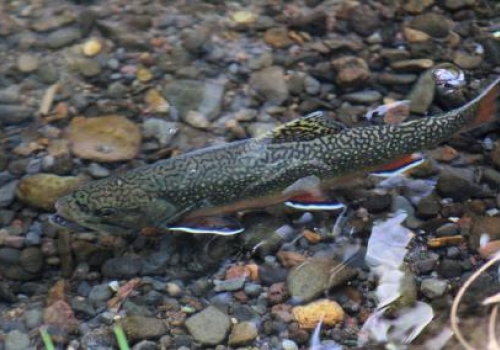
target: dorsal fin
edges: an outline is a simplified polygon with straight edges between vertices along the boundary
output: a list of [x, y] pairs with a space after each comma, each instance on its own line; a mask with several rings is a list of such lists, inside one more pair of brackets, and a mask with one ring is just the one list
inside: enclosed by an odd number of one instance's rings
[[277, 143], [299, 141], [306, 141], [316, 139], [316, 138], [330, 134], [335, 134], [346, 128], [342, 123], [326, 119], [321, 112], [314, 112], [304, 117], [296, 119], [278, 127], [262, 137], [264, 139], [269, 140], [273, 143]]

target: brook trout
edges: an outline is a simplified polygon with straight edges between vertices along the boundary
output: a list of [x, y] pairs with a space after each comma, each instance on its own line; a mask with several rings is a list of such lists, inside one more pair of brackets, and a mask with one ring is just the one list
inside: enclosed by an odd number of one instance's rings
[[56, 204], [57, 213], [52, 216], [52, 223], [71, 228], [84, 228], [113, 233], [128, 232], [148, 226], [192, 233], [233, 234], [243, 231], [243, 226], [223, 215], [246, 209], [264, 207], [283, 202], [292, 207], [308, 210], [338, 209], [338, 204], [324, 199], [319, 190], [321, 186], [363, 172], [378, 171], [393, 172], [421, 161], [414, 153], [437, 145], [468, 126], [493, 119], [498, 101], [500, 77], [474, 99], [461, 107], [442, 114], [401, 123], [397, 125], [382, 125], [352, 128], [347, 128], [316, 113], [290, 122], [261, 137], [239, 141], [198, 150], [86, 184], [71, 194], [58, 200]]

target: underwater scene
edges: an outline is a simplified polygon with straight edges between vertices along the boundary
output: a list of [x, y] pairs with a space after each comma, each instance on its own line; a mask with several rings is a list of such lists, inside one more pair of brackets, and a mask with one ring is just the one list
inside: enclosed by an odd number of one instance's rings
[[493, 0], [129, 0], [14, 0], [0, 2], [0, 350], [44, 349], [119, 350], [347, 350], [351, 349], [500, 350], [500, 127], [500, 2]]

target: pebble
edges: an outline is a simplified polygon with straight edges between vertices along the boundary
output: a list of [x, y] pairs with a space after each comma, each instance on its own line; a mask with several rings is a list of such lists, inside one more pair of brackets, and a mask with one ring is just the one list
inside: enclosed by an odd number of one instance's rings
[[276, 27], [270, 28], [264, 33], [264, 42], [271, 46], [278, 49], [285, 48], [293, 44], [293, 40], [289, 36], [288, 31], [286, 27]]
[[20, 54], [22, 55], [18, 56], [16, 65], [18, 70], [23, 73], [31, 73], [37, 70], [39, 63], [38, 57], [30, 54]]
[[287, 286], [291, 297], [298, 301], [305, 302], [311, 301], [333, 287], [342, 285], [350, 279], [356, 274], [356, 270], [344, 264], [338, 262], [330, 258], [325, 258], [321, 257], [308, 260], [294, 268], [290, 272], [287, 279]]
[[377, 79], [381, 84], [386, 85], [407, 85], [412, 83], [416, 81], [418, 77], [416, 74], [391, 73], [387, 72], [384, 72], [377, 75]]
[[147, 138], [151, 137], [157, 140], [161, 146], [166, 146], [170, 144], [179, 129], [177, 123], [167, 121], [163, 119], [157, 118], [149, 118], [144, 121], [143, 126], [143, 137]]
[[130, 316], [125, 318], [121, 321], [123, 328], [129, 340], [133, 342], [140, 340], [149, 339], [157, 339], [167, 333], [167, 328], [163, 320], [156, 318], [140, 316]]
[[453, 58], [453, 62], [458, 66], [463, 69], [472, 70], [477, 68], [481, 65], [483, 61], [483, 57], [479, 55], [468, 53], [464, 51], [460, 50], [459, 50], [457, 51], [456, 51]]
[[423, 12], [424, 10], [428, 8], [434, 4], [434, 0], [408, 0], [404, 3], [403, 7], [405, 11], [411, 14], [419, 14]]
[[92, 57], [100, 53], [102, 49], [102, 44], [100, 40], [95, 38], [92, 38], [83, 44], [82, 49], [82, 51], [85, 56]]
[[379, 101], [382, 99], [382, 95], [380, 92], [373, 90], [366, 90], [368, 91], [357, 92], [346, 94], [341, 97], [342, 99], [353, 103], [364, 104], [371, 104]]
[[62, 28], [55, 31], [49, 34], [47, 38], [47, 43], [48, 47], [55, 50], [69, 45], [74, 43], [81, 38], [81, 32], [79, 28], [73, 27], [65, 27], [67, 28]]
[[457, 260], [445, 259], [444, 258], [438, 266], [437, 270], [438, 274], [444, 278], [453, 278], [460, 277], [462, 273], [462, 268], [460, 264]]
[[434, 61], [426, 58], [420, 59], [411, 59], [391, 62], [390, 67], [396, 71], [402, 71], [406, 72], [411, 71], [416, 71], [428, 69], [434, 67]]
[[0, 187], [0, 207], [3, 208], [8, 207], [13, 201], [15, 197], [17, 187], [19, 182], [18, 180], [14, 180], [7, 183]]
[[445, 0], [444, 5], [448, 10], [454, 11], [473, 6], [475, 4], [475, 0]]
[[447, 290], [448, 284], [446, 281], [435, 278], [429, 278], [422, 281], [420, 289], [425, 296], [430, 299], [435, 299], [443, 296]]
[[18, 330], [14, 330], [6, 334], [5, 339], [5, 350], [17, 350], [28, 349], [30, 344], [30, 340], [29, 335]]
[[449, 33], [451, 28], [451, 21], [442, 15], [433, 12], [429, 12], [417, 16], [408, 24], [413, 28], [421, 31], [426, 33], [434, 38], [442, 38], [446, 37]]
[[90, 118], [79, 117], [73, 118], [67, 130], [66, 137], [70, 142], [71, 146], [71, 150], [78, 158], [89, 159], [99, 162], [112, 162], [131, 159], [135, 158], [140, 149], [141, 139], [141, 133], [139, 127], [124, 116], [116, 115], [107, 115], [103, 116]]
[[343, 321], [345, 314], [340, 305], [336, 301], [325, 299], [320, 299], [303, 306], [297, 306], [292, 309], [292, 313], [295, 320], [302, 329], [314, 329], [321, 320], [325, 327], [332, 327]]
[[73, 191], [78, 187], [82, 185], [85, 181], [84, 177], [66, 176], [62, 176], [51, 174], [41, 173], [24, 177], [17, 185], [16, 192], [16, 196], [25, 203], [36, 208], [51, 211], [54, 209], [54, 205], [57, 199]]
[[92, 161], [87, 168], [87, 170], [92, 177], [95, 178], [104, 178], [109, 176], [110, 175], [110, 171], [106, 168], [97, 163], [93, 162]]
[[267, 101], [277, 103], [275, 104], [280, 104], [286, 100], [289, 95], [288, 86], [285, 80], [283, 68], [276, 66], [271, 66], [252, 73], [250, 79], [250, 85], [257, 93], [260, 96]]
[[362, 36], [367, 36], [373, 34], [373, 32], [379, 28], [381, 24], [381, 19], [378, 12], [369, 5], [360, 4], [362, 5], [355, 6], [350, 12], [348, 18], [348, 22], [351, 28], [358, 34]]
[[238, 323], [233, 326], [231, 331], [229, 335], [228, 344], [231, 346], [242, 346], [251, 344], [258, 336], [258, 330], [256, 324], [248, 321], [249, 322], [244, 322]]
[[436, 236], [439, 237], [454, 236], [460, 234], [460, 230], [459, 226], [455, 223], [446, 223], [436, 229]]
[[166, 84], [163, 90], [163, 94], [172, 107], [177, 111], [179, 117], [183, 120], [189, 111], [196, 111], [204, 115], [210, 120], [219, 115], [224, 91], [224, 85], [209, 81], [201, 83], [194, 80], [178, 79], [173, 82]]
[[410, 111], [414, 113], [423, 114], [427, 113], [434, 99], [435, 93], [435, 82], [432, 75], [432, 72], [429, 70], [422, 74], [412, 88], [411, 92], [408, 94], [407, 99], [410, 100]]
[[371, 75], [367, 62], [363, 59], [359, 57], [353, 56], [346, 56], [334, 59], [331, 63], [333, 67], [336, 72], [336, 77], [335, 79], [338, 84], [344, 87], [348, 87], [359, 86], [365, 83], [370, 79]]
[[55, 65], [50, 63], [41, 63], [38, 68], [37, 71], [37, 75], [41, 82], [45, 83], [46, 84], [53, 84], [58, 81], [59, 77], [59, 72]]
[[136, 257], [126, 256], [120, 256], [122, 257], [113, 258], [108, 260], [103, 264], [102, 268], [102, 272], [104, 276], [111, 278], [128, 278], [135, 277], [140, 271], [142, 266], [142, 262], [140, 258]]
[[319, 94], [321, 87], [321, 85], [319, 81], [312, 77], [308, 75], [307, 74], [304, 78], [303, 82], [305, 91], [310, 95], [315, 95]]
[[299, 348], [297, 344], [292, 340], [288, 339], [284, 339], [281, 344], [281, 345], [283, 348], [283, 350], [299, 350]]
[[43, 309], [40, 307], [36, 307], [34, 308], [26, 311], [24, 315], [24, 321], [28, 329], [33, 329], [40, 326], [43, 322]]
[[189, 332], [195, 340], [203, 345], [216, 345], [222, 343], [226, 337], [230, 329], [230, 319], [225, 313], [213, 306], [209, 306], [200, 312], [188, 318], [185, 324]]
[[417, 217], [423, 219], [427, 219], [435, 217], [438, 215], [441, 208], [440, 199], [436, 196], [431, 194], [431, 195], [422, 198], [417, 205], [416, 213]]
[[39, 247], [30, 247], [23, 249], [19, 258], [19, 263], [22, 268], [30, 273], [34, 273], [34, 274], [38, 273], [42, 270], [43, 266], [44, 258], [43, 254]]
[[206, 129], [210, 126], [210, 122], [207, 117], [203, 114], [199, 112], [195, 111], [188, 111], [184, 119], [185, 122], [190, 125], [194, 127], [202, 129]]
[[100, 63], [95, 60], [88, 58], [79, 58], [74, 62], [75, 66], [74, 68], [83, 76], [88, 78], [97, 76], [102, 72], [102, 68], [100, 64]]
[[480, 193], [480, 189], [475, 185], [468, 180], [463, 177], [457, 175], [450, 172], [442, 172], [439, 177], [436, 186], [436, 190], [442, 197], [447, 198], [452, 198], [454, 201], [459, 202], [468, 199], [472, 196]]
[[0, 105], [0, 122], [7, 124], [18, 124], [33, 119], [35, 110], [29, 107], [13, 105]]

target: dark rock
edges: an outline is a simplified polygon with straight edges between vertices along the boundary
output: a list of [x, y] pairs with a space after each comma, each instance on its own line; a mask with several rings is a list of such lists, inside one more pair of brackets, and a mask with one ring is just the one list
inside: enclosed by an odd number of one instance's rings
[[474, 195], [480, 194], [480, 188], [472, 183], [466, 179], [450, 172], [443, 172], [439, 177], [436, 187], [437, 192], [444, 198], [451, 198], [455, 201], [462, 201], [468, 199]]
[[437, 270], [438, 274], [444, 278], [453, 278], [460, 277], [462, 273], [462, 268], [459, 261], [455, 260], [445, 259], [441, 261], [441, 262], [438, 266]]
[[420, 289], [421, 291], [427, 298], [432, 299], [438, 298], [443, 296], [447, 290], [448, 286], [447, 282], [446, 281], [435, 278], [429, 278], [424, 280], [421, 284]]
[[81, 32], [79, 28], [73, 27], [65, 27], [67, 28], [62, 28], [55, 31], [49, 34], [47, 38], [47, 44], [49, 48], [54, 49], [58, 49], [71, 44], [77, 41], [81, 38]]
[[324, 36], [327, 31], [327, 14], [323, 11], [316, 11], [311, 13], [290, 18], [289, 23], [288, 22], [290, 28], [306, 32], [314, 36]]
[[121, 257], [115, 258], [106, 261], [102, 267], [102, 272], [104, 276], [111, 278], [128, 278], [137, 276], [142, 266], [142, 259], [136, 257], [125, 256]]
[[422, 219], [427, 219], [435, 217], [438, 215], [441, 208], [440, 200], [436, 195], [431, 194], [431, 195], [425, 197], [421, 199], [417, 205], [416, 216]]
[[351, 28], [357, 33], [363, 36], [367, 36], [372, 34], [375, 30], [380, 28], [381, 24], [379, 13], [369, 5], [357, 5], [351, 12], [348, 21]]
[[7, 124], [18, 124], [32, 119], [34, 115], [34, 109], [28, 107], [13, 105], [0, 105], [0, 122]]
[[19, 262], [22, 267], [27, 271], [31, 273], [36, 273], [40, 272], [43, 267], [43, 262], [44, 260], [42, 251], [37, 247], [29, 247], [22, 250], [20, 255]]
[[346, 56], [337, 58], [332, 61], [332, 65], [336, 72], [336, 83], [344, 87], [350, 87], [359, 86], [366, 83], [370, 78], [371, 74], [367, 62], [363, 59], [358, 57], [352, 56]]
[[451, 27], [450, 21], [442, 15], [430, 12], [416, 16], [410, 23], [410, 26], [415, 29], [419, 30], [430, 35], [431, 37], [438, 38], [444, 38], [449, 34]]
[[277, 66], [271, 66], [253, 73], [250, 78], [250, 85], [259, 95], [267, 101], [273, 102], [277, 104], [280, 104], [288, 98], [289, 93], [283, 69]]
[[130, 340], [133, 341], [148, 339], [158, 339], [167, 332], [167, 328], [165, 324], [162, 320], [156, 318], [139, 316], [126, 317], [126, 318], [122, 320], [122, 324], [125, 331]]

